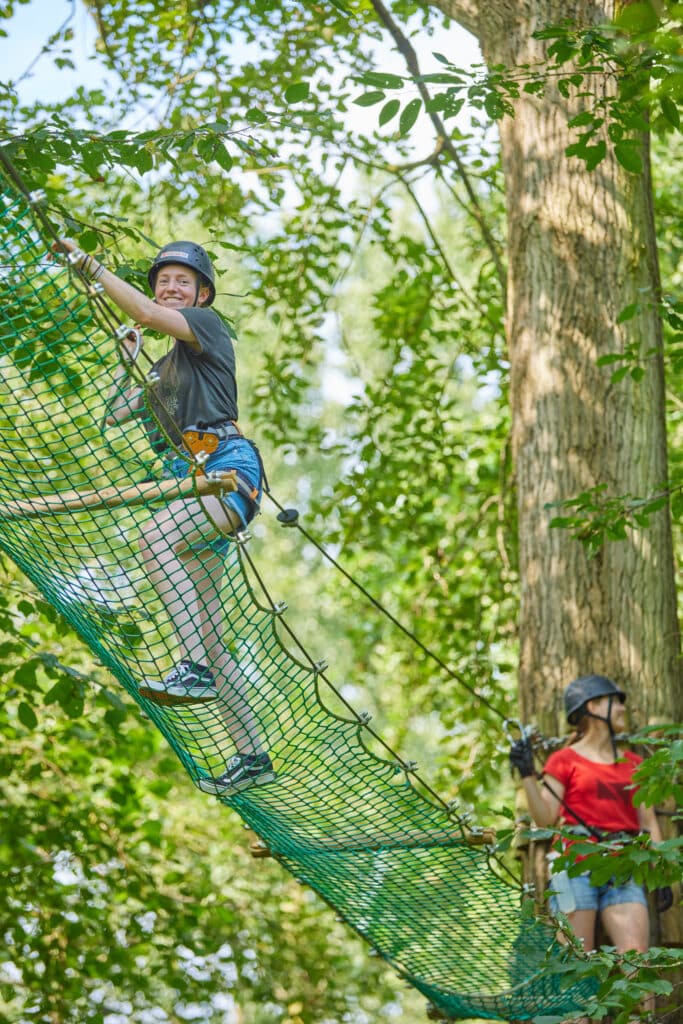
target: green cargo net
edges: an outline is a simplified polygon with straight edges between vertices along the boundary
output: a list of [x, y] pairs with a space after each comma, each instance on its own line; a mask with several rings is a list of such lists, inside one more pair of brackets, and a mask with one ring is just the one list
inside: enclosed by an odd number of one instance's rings
[[[235, 810], [293, 876], [314, 890], [445, 1017], [520, 1020], [568, 1013], [584, 1005], [591, 990], [585, 984], [566, 990], [546, 962], [559, 954], [553, 926], [532, 916], [520, 885], [507, 882], [492, 848], [472, 844], [472, 835], [453, 811], [415, 786], [410, 764], [372, 754], [362, 740], [367, 725], [362, 716], [337, 717], [323, 705], [320, 688], [331, 687], [323, 664], [291, 654], [279, 638], [286, 621], [263, 587], [244, 534], [198, 553], [207, 566], [206, 602], [220, 598], [220, 608], [211, 607], [215, 628], [211, 667], [219, 680], [219, 698], [210, 703], [163, 707], [139, 695], [141, 680], [162, 678], [179, 658], [175, 624], [151, 583], [140, 543], [156, 510], [185, 486], [191, 498], [200, 478], [192, 473], [181, 483], [164, 481], [161, 460], [146, 444], [143, 424], [106, 432], [102, 427], [111, 380], [121, 364], [117, 339], [125, 329], [107, 303], [67, 260], [50, 255], [55, 235], [39, 195], [28, 193], [3, 155], [1, 266], [0, 535], [2, 548], [78, 632], [166, 738], [196, 784], [220, 774], [234, 753], [235, 717], [246, 702], [277, 773], [276, 781], [219, 798]], [[207, 537], [217, 536], [207, 518]]]

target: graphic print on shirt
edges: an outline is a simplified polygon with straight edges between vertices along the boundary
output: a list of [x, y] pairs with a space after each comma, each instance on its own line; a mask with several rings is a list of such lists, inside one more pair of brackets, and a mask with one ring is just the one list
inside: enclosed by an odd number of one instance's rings
[[596, 800], [598, 801], [630, 803], [632, 790], [632, 786], [629, 786], [617, 780], [613, 781], [608, 781], [598, 778], [596, 786]]
[[162, 363], [159, 368], [161, 378], [158, 388], [158, 393], [162, 406], [167, 414], [171, 419], [175, 420], [179, 404], [179, 377], [175, 361], [171, 358]]

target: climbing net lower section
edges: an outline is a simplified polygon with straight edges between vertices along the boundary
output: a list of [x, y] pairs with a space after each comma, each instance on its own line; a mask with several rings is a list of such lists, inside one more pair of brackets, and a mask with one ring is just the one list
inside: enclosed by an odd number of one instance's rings
[[[493, 849], [475, 845], [457, 814], [417, 789], [406, 763], [373, 755], [364, 743], [363, 716], [338, 717], [326, 708], [320, 688], [331, 686], [324, 665], [291, 653], [281, 640], [281, 609], [257, 592], [244, 538], [220, 543], [209, 519], [197, 530], [211, 539], [196, 545], [183, 567], [186, 575], [174, 577], [175, 551], [164, 551], [154, 523], [171, 500], [201, 511], [190, 458], [179, 448], [170, 453], [187, 464], [189, 475], [182, 481], [168, 480], [167, 459], [148, 449], [144, 421], [130, 423], [115, 437], [105, 438], [102, 427], [112, 380], [121, 367], [117, 338], [126, 330], [69, 262], [52, 258], [50, 222], [41, 201], [5, 170], [2, 174], [0, 393], [0, 542], [3, 549], [77, 631], [164, 736], [196, 784], [219, 775], [236, 750], [234, 735], [256, 729], [278, 775], [273, 783], [222, 796], [293, 875], [321, 895], [353, 929], [446, 1017], [515, 1020], [568, 1013], [586, 1003], [587, 988], [564, 989], [550, 966], [558, 950], [552, 925], [529, 914], [520, 889], [499, 874]], [[191, 657], [193, 638], [218, 681], [218, 698], [203, 704], [160, 706], [139, 693], [142, 680], [163, 678], [184, 651]], [[239, 721], [246, 707], [250, 723]]]

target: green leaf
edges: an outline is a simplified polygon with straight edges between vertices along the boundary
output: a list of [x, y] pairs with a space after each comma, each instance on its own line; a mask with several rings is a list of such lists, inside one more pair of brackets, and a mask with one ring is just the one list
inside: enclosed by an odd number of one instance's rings
[[399, 89], [403, 87], [404, 83], [404, 79], [397, 75], [381, 72], [368, 72], [360, 76], [359, 80], [362, 84], [373, 87], [377, 89]]
[[652, 4], [648, 2], [639, 2], [629, 4], [622, 8], [615, 20], [616, 24], [630, 33], [637, 34], [654, 31], [658, 27], [659, 20], [656, 12]]
[[564, 63], [573, 57], [577, 50], [577, 46], [575, 42], [566, 38], [559, 38], [548, 47], [548, 58], [554, 57], [557, 65]]
[[47, 705], [58, 703], [66, 710], [73, 693], [73, 682], [64, 676], [44, 695], [44, 703]]
[[611, 353], [598, 357], [596, 360], [596, 365], [599, 366], [609, 365], [621, 361], [625, 358], [623, 353]]
[[394, 98], [388, 101], [384, 106], [380, 112], [379, 121], [380, 126], [387, 124], [398, 112], [400, 108], [400, 101]]
[[614, 150], [616, 158], [621, 165], [629, 172], [635, 174], [641, 174], [643, 169], [641, 153], [638, 144], [631, 140], [626, 140], [615, 145]]
[[625, 378], [630, 371], [628, 366], [624, 366], [619, 369], [612, 374], [610, 379], [612, 383], [617, 383]]
[[135, 168], [141, 173], [144, 173], [152, 169], [154, 165], [154, 162], [151, 153], [145, 148], [139, 149], [134, 161]]
[[401, 113], [399, 124], [399, 129], [402, 135], [407, 134], [415, 123], [422, 107], [422, 101], [419, 99], [412, 99], [406, 106]]
[[285, 91], [284, 96], [286, 103], [298, 103], [308, 98], [310, 91], [309, 84], [306, 82], [299, 82], [291, 84]]
[[454, 86], [465, 84], [462, 77], [453, 73], [439, 72], [419, 76], [417, 81], [429, 84], [442, 84]]
[[20, 721], [27, 729], [32, 730], [37, 726], [38, 720], [31, 706], [25, 702], [21, 702], [18, 707], [18, 716]]
[[550, 528], [563, 529], [571, 528], [577, 525], [581, 521], [574, 517], [553, 517], [549, 524]]
[[465, 100], [463, 97], [451, 98], [453, 97], [447, 97], [448, 101], [444, 108], [444, 116], [447, 118], [455, 117], [464, 106]]
[[681, 124], [680, 115], [677, 105], [673, 99], [667, 95], [661, 96], [660, 104], [664, 117], [670, 124], [676, 128], [680, 128]]
[[385, 99], [385, 95], [383, 91], [378, 90], [374, 90], [357, 97], [353, 102], [357, 105], [363, 107], [369, 107], [378, 103]]
[[621, 323], [625, 322], [633, 318], [640, 310], [640, 303], [636, 302], [625, 306], [620, 312], [617, 318], [616, 322]]
[[256, 124], [265, 124], [268, 120], [266, 114], [258, 108], [253, 107], [246, 111], [245, 118], [250, 122]]
[[500, 94], [494, 90], [486, 94], [484, 101], [484, 107], [487, 114], [492, 120], [498, 120], [505, 114], [506, 110], [505, 102]]
[[586, 146], [585, 150], [586, 156], [586, 164], [587, 170], [594, 170], [606, 156], [607, 148], [606, 143], [602, 140], [593, 146]]
[[568, 127], [577, 127], [592, 124], [594, 120], [594, 114], [590, 111], [584, 111], [570, 120], [568, 123]]
[[221, 144], [216, 147], [214, 154], [214, 158], [217, 162], [224, 170], [229, 171], [233, 168], [233, 159], [223, 144]]
[[427, 113], [440, 112], [449, 109], [450, 100], [447, 94], [441, 93], [428, 100], [425, 104], [425, 110]]

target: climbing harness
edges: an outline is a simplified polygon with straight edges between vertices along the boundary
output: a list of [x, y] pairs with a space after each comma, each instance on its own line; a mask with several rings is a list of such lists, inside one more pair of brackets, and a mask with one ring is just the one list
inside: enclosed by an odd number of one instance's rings
[[[244, 436], [235, 421], [228, 421], [224, 423], [205, 427], [192, 424], [183, 430], [183, 444], [196, 462], [198, 475], [204, 475], [204, 465], [218, 449], [221, 441], [239, 438], [249, 444], [258, 459], [261, 480], [265, 481], [265, 471], [259, 450], [254, 442]], [[254, 486], [253, 481], [238, 469], [232, 469], [236, 476], [237, 490], [250, 504], [255, 515], [260, 509], [259, 495], [261, 486]]]
[[243, 434], [234, 421], [209, 427], [200, 427], [193, 424], [183, 429], [183, 441], [185, 446], [193, 456], [209, 456], [214, 454], [222, 440], [237, 437], [242, 438]]

